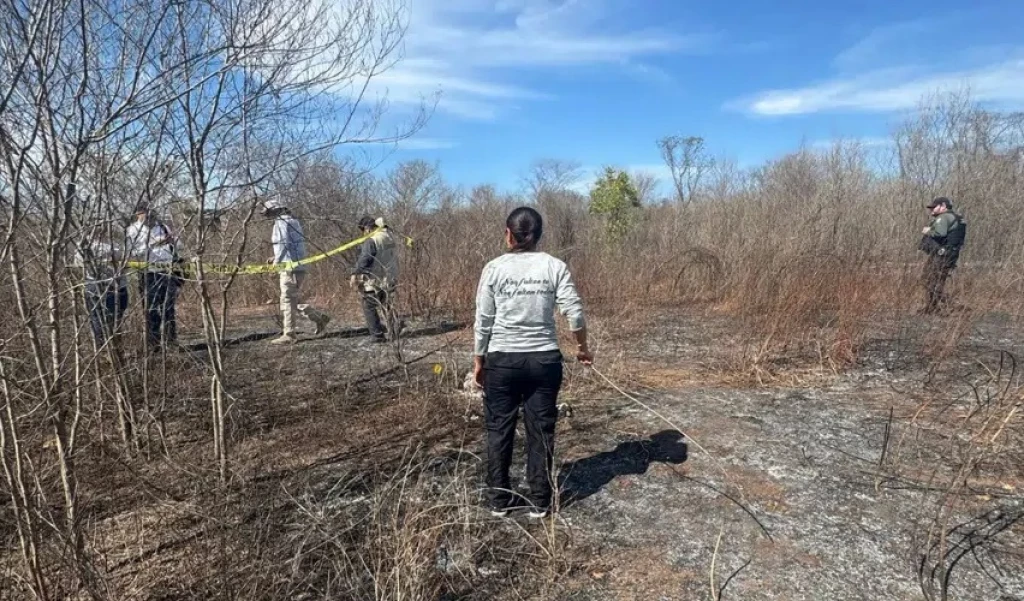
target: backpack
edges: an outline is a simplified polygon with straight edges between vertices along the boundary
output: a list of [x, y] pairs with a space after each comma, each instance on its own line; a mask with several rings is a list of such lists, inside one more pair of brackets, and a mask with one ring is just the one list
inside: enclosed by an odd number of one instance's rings
[[965, 244], [967, 224], [963, 217], [957, 214], [953, 214], [956, 218], [956, 226], [950, 230], [945, 238], [943, 246], [952, 251], [959, 251]]

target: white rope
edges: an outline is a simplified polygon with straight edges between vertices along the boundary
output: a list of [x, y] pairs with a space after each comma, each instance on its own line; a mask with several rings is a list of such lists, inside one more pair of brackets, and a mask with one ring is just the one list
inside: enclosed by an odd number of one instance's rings
[[684, 431], [670, 420], [660, 413], [634, 396], [624, 390], [594, 366], [589, 367], [610, 386], [625, 397], [638, 405], [670, 426], [691, 442], [701, 451], [717, 463], [717, 459], [689, 434]]

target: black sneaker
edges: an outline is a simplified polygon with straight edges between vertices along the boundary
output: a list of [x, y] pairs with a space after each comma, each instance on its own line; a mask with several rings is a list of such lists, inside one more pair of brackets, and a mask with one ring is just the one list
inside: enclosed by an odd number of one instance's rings
[[510, 513], [516, 509], [514, 502], [505, 502], [504, 504], [492, 502], [488, 504], [488, 508], [492, 516], [497, 517], [507, 517]]
[[506, 500], [494, 500], [487, 503], [491, 515], [498, 517], [505, 517], [514, 512], [524, 509], [528, 507], [521, 498], [514, 496]]

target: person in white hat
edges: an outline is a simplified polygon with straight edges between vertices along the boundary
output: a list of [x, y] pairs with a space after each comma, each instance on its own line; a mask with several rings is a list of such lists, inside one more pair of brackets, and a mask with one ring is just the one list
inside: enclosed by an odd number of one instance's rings
[[393, 235], [383, 219], [363, 216], [358, 224], [363, 235], [369, 236], [362, 244], [360, 254], [350, 278], [351, 287], [360, 292], [361, 303], [371, 341], [375, 343], [385, 342], [390, 335], [394, 340], [398, 335], [401, 325], [395, 310], [395, 302], [399, 271], [397, 244]]
[[[271, 341], [272, 344], [288, 344], [296, 342], [295, 320], [297, 312], [315, 324], [314, 335], [321, 335], [330, 320], [330, 316], [306, 304], [300, 303], [300, 289], [305, 276], [306, 268], [301, 264], [281, 269], [279, 274], [280, 288], [280, 306], [283, 320], [283, 331], [281, 336]], [[276, 265], [296, 262], [306, 258], [305, 243], [300, 222], [291, 214], [289, 208], [280, 199], [272, 199], [265, 202], [262, 213], [266, 217], [274, 220], [272, 242], [274, 255], [269, 262]]]

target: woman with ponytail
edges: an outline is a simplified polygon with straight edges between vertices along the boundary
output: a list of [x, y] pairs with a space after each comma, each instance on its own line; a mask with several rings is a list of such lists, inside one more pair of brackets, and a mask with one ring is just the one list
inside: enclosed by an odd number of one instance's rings
[[537, 249], [543, 230], [542, 216], [532, 208], [522, 207], [513, 211], [506, 220], [505, 241], [509, 251], [486, 265], [479, 284], [476, 303], [474, 370], [476, 382], [484, 388], [487, 441], [487, 473], [488, 499], [493, 515], [504, 516], [511, 509], [524, 504], [516, 502], [509, 475], [517, 418], [522, 406], [526, 430], [528, 502], [525, 506], [532, 518], [542, 518], [550, 514], [553, 491], [552, 464], [558, 395], [563, 375], [563, 357], [558, 343], [555, 316], [556, 307], [566, 317], [575, 340], [577, 361], [590, 365], [593, 360], [588, 344], [582, 303], [565, 263]]

